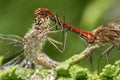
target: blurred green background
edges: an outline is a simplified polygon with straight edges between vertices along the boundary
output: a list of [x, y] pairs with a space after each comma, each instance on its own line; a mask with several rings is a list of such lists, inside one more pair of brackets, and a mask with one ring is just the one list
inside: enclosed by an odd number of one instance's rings
[[[76, 27], [84, 30], [91, 31], [99, 26], [108, 22], [112, 20], [116, 19], [120, 17], [120, 4], [119, 6], [120, 0], [0, 0], [0, 33], [3, 34], [12, 34], [17, 35], [23, 37], [29, 29], [30, 27], [31, 29], [34, 18], [34, 11], [39, 8], [47, 8], [56, 14], [63, 20], [65, 16], [65, 21], [70, 24], [76, 26]], [[63, 61], [68, 58], [75, 54], [77, 54], [84, 50], [86, 47], [85, 42], [81, 39], [75, 34], [71, 32], [68, 32], [66, 47], [66, 50], [62, 53], [60, 53], [55, 47], [48, 43], [47, 42], [44, 48], [44, 52], [48, 55], [53, 59], [59, 61]], [[97, 60], [100, 54], [104, 51], [107, 46], [104, 46], [96, 51], [93, 55], [94, 57], [94, 66], [96, 70], [96, 68]], [[115, 61], [112, 59], [116, 59], [116, 57], [120, 58], [120, 54], [117, 49], [117, 47], [111, 52], [110, 56], [111, 54], [110, 60], [112, 60], [112, 62], [110, 61], [111, 63]], [[90, 66], [89, 59], [87, 58], [81, 63], [80, 64], [81, 66], [88, 67]], [[102, 68], [106, 63], [107, 65], [106, 61], [105, 57], [104, 57], [101, 63], [102, 63], [101, 66]], [[59, 39], [59, 36], [55, 37], [57, 38], [58, 37]], [[118, 55], [119, 53], [119, 57]]]

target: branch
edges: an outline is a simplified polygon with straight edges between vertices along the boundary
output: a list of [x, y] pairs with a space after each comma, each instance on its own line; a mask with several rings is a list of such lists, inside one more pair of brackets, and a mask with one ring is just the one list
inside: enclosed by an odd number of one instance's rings
[[[77, 63], [82, 61], [83, 60], [91, 54], [98, 48], [100, 47], [97, 45], [94, 46], [87, 47], [81, 54], [79, 54], [75, 55], [68, 59], [64, 62], [58, 66], [56, 67], [57, 75], [56, 80], [111, 80], [109, 79], [114, 80], [120, 80], [120, 60], [115, 62], [115, 64], [113, 65], [109, 64], [104, 67], [106, 68], [103, 68], [101, 73], [100, 74], [100, 75], [95, 74], [97, 73], [90, 73], [88, 69], [80, 67], [80, 65], [77, 65]], [[0, 71], [0, 80], [27, 80], [24, 78], [28, 78], [32, 76], [35, 71], [35, 70], [30, 69], [18, 68], [18, 66], [14, 66], [10, 68], [9, 69], [4, 71]], [[47, 76], [52, 70], [47, 69], [42, 67], [39, 67], [39, 74], [42, 75], [40, 74], [45, 74]], [[16, 69], [19, 70], [16, 74]]]

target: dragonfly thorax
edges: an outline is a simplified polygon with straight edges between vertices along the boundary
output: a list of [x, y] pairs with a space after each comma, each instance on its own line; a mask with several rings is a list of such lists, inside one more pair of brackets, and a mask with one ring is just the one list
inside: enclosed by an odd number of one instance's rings
[[47, 31], [45, 30], [41, 31], [41, 30], [32, 29], [25, 35], [24, 40], [24, 51], [25, 55], [28, 55], [26, 56], [29, 60], [30, 59], [34, 60], [37, 59], [38, 55], [43, 51], [41, 51], [45, 42], [46, 42], [47, 35]]
[[95, 37], [94, 42], [98, 42], [99, 44], [99, 42], [103, 43], [107, 42], [114, 43], [119, 43], [120, 39], [120, 31], [116, 29], [115, 28], [115, 27], [107, 25], [104, 25], [100, 27], [94, 31], [95, 35]]

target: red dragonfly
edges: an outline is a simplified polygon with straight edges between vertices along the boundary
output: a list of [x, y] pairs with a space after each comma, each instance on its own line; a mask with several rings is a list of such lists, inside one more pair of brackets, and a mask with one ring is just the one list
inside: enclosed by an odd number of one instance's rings
[[40, 8], [36, 10], [35, 13], [35, 14], [39, 14], [43, 13], [47, 15], [54, 21], [58, 24], [61, 25], [66, 28], [78, 34], [87, 41], [89, 40], [90, 42], [90, 39], [94, 36], [92, 32], [88, 32], [88, 31], [81, 30], [73, 26], [72, 26], [69, 24], [58, 18], [56, 15], [46, 8]]
[[109, 55], [110, 52], [113, 48], [116, 43], [119, 45], [119, 51], [120, 49], [120, 19], [118, 19], [114, 21], [107, 23], [109, 24], [102, 25], [96, 29], [91, 32], [90, 32], [76, 28], [73, 26], [72, 26], [69, 24], [58, 18], [56, 15], [46, 8], [40, 8], [36, 10], [35, 13], [36, 14], [45, 13], [43, 14], [49, 15], [50, 18], [58, 24], [59, 24], [75, 33], [79, 35], [86, 41], [87, 41], [88, 46], [93, 46], [95, 44], [104, 43], [108, 43], [112, 44], [100, 55], [98, 62], [98, 71], [99, 69], [99, 64], [101, 59], [103, 55]]

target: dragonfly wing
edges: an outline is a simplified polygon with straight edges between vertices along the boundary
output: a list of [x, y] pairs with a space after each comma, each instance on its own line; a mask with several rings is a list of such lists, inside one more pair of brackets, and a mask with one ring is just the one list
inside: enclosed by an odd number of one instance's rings
[[1, 66], [0, 67], [1, 70], [5, 70], [17, 64], [19, 64], [17, 65], [21, 64], [25, 57], [24, 54], [21, 54], [19, 55], [13, 59], [6, 63]]
[[23, 38], [20, 37], [15, 35], [6, 35], [0, 34], [0, 57], [4, 58], [3, 59], [2, 63], [5, 63], [10, 60], [21, 54], [23, 51]]
[[115, 20], [114, 20], [104, 25], [106, 26], [107, 24], [107, 27], [112, 27], [114, 29], [112, 30], [120, 31], [120, 18]]

